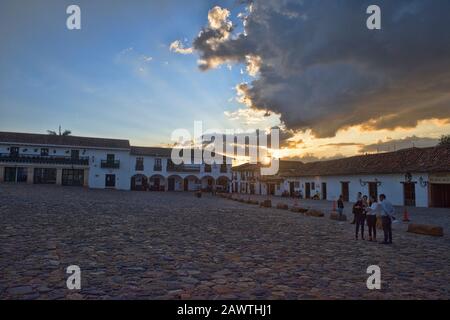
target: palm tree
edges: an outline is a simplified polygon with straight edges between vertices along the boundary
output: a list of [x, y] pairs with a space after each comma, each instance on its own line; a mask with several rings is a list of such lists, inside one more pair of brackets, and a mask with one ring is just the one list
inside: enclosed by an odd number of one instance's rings
[[441, 145], [450, 146], [450, 135], [442, 135], [440, 139], [439, 145]]
[[51, 135], [68, 136], [71, 135], [71, 131], [69, 130], [64, 130], [62, 133], [61, 128], [61, 126], [59, 126], [59, 130], [58, 133], [55, 131], [51, 130], [47, 130], [47, 132], [50, 136]]

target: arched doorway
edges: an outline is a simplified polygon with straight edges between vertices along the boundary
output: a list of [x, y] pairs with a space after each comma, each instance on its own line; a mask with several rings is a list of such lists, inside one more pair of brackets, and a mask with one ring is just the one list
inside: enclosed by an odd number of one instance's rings
[[154, 175], [150, 177], [149, 182], [149, 190], [152, 191], [165, 191], [165, 178], [161, 175]]
[[186, 191], [196, 191], [200, 189], [200, 181], [197, 177], [193, 175], [188, 175], [190, 176], [185, 177], [183, 183], [183, 190]]
[[146, 191], [148, 188], [148, 181], [146, 176], [141, 174], [137, 174], [131, 177], [131, 190], [136, 191]]
[[168, 177], [167, 182], [168, 182], [167, 189], [169, 191], [182, 191], [183, 189], [183, 180], [180, 176], [176, 175], [172, 175]]
[[209, 176], [205, 176], [201, 178], [201, 190], [207, 192], [211, 192], [213, 189], [214, 184], [215, 186], [215, 180], [213, 177]]
[[220, 176], [217, 180], [217, 191], [220, 192], [229, 192], [229, 186], [230, 180], [228, 177], [224, 176]]

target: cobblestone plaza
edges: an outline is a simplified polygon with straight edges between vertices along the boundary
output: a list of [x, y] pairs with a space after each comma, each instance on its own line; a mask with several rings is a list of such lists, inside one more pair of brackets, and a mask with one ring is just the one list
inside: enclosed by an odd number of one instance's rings
[[[0, 299], [349, 299], [448, 299], [450, 295], [450, 241], [447, 234], [439, 238], [406, 233], [401, 222], [394, 226], [394, 245], [387, 246], [367, 241], [354, 241], [354, 226], [346, 222], [338, 222], [325, 218], [308, 217], [293, 212], [245, 204], [207, 195], [197, 199], [192, 193], [173, 193], [90, 190], [86, 188], [3, 184], [0, 189]], [[382, 285], [381, 290], [367, 290], [366, 283], [368, 276], [366, 270], [369, 265], [380, 265]], [[70, 265], [78, 265], [81, 269], [81, 290], [68, 290], [66, 268]]]

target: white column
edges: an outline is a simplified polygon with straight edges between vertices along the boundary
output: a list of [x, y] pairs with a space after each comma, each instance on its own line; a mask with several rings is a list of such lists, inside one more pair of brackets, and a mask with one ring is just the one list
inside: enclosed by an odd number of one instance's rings
[[57, 168], [56, 177], [56, 185], [61, 185], [62, 183], [62, 170], [61, 168]]
[[27, 184], [33, 184], [34, 180], [34, 168], [32, 167], [28, 167], [27, 170]]
[[84, 169], [83, 184], [84, 187], [89, 187], [89, 169]]

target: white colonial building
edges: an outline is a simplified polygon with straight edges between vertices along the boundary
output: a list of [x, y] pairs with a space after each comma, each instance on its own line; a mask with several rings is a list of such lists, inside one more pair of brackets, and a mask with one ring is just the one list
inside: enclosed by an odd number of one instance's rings
[[313, 198], [335, 201], [342, 194], [345, 201], [354, 202], [359, 191], [364, 195], [376, 197], [383, 193], [396, 205], [403, 206], [432, 207], [450, 207], [450, 147], [446, 146], [427, 148], [414, 148], [401, 150], [394, 152], [364, 155], [334, 160], [307, 163], [288, 161], [280, 161], [280, 170], [276, 176], [260, 176], [260, 165], [246, 164], [233, 168], [232, 192], [252, 194], [269, 194], [281, 196], [296, 196], [304, 198]]
[[228, 191], [231, 178], [231, 164], [214, 164], [210, 165], [206, 164], [187, 164], [175, 165], [171, 160], [171, 148], [145, 147], [131, 147], [130, 154], [131, 185], [131, 189], [138, 190], [146, 187], [150, 190], [155, 191], [184, 191], [211, 190], [215, 184], [216, 189], [224, 191]]
[[170, 161], [171, 148], [137, 147], [130, 146], [129, 140], [68, 136], [4, 132], [0, 132], [0, 182], [13, 183], [44, 184], [54, 184], [66, 186], [83, 186], [91, 188], [107, 188], [125, 190], [178, 191], [212, 190], [212, 189], [228, 191], [231, 178], [231, 164], [215, 165], [200, 164], [194, 165], [175, 165]]

